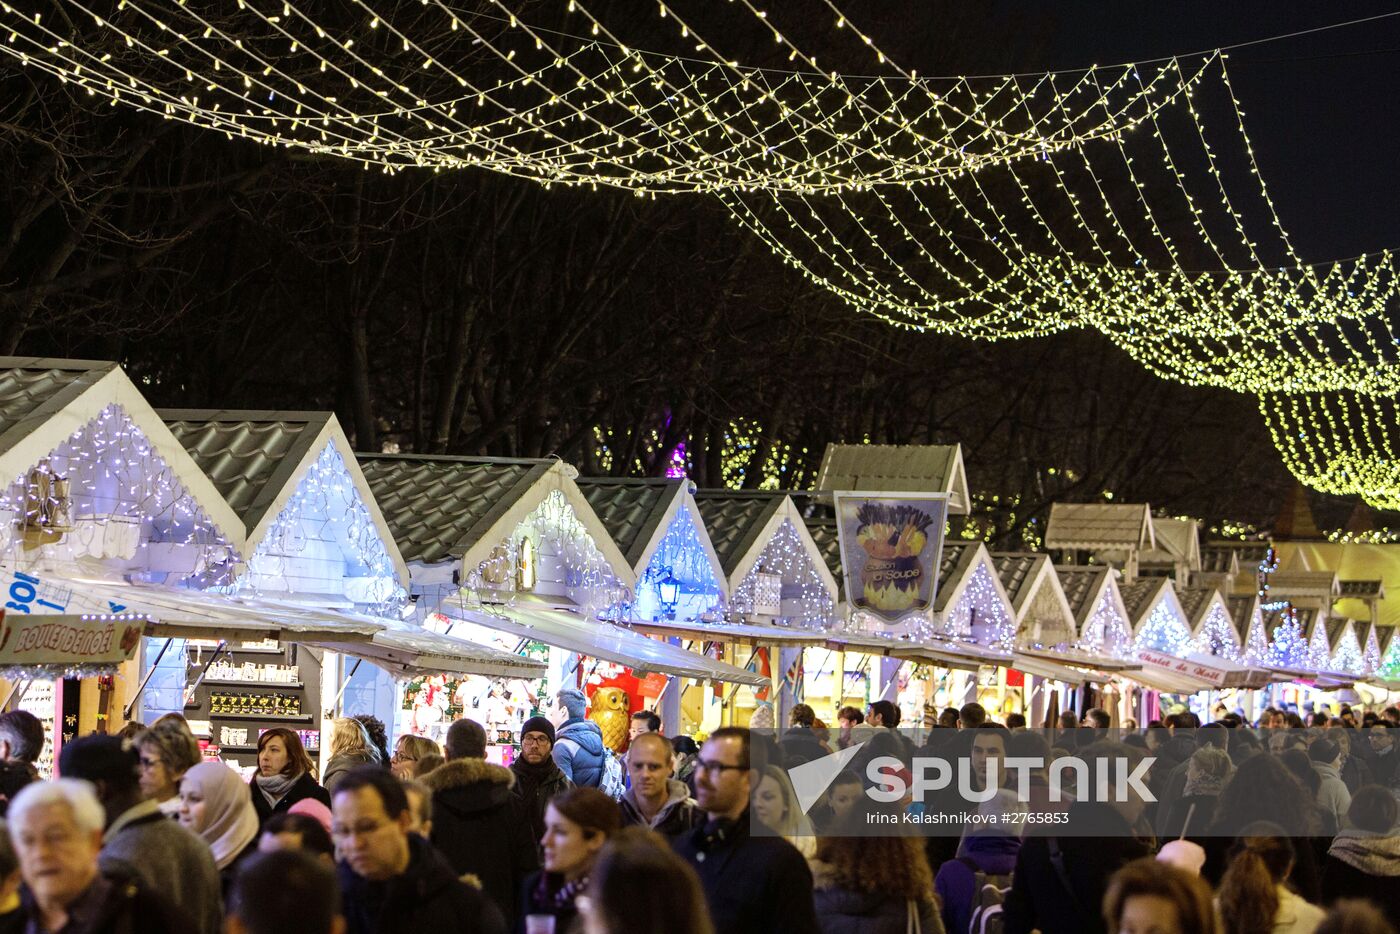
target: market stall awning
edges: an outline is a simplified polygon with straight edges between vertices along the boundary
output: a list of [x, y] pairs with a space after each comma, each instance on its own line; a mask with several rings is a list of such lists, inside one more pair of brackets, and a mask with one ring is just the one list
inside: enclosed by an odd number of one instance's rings
[[1135, 671], [1142, 667], [1138, 662], [1126, 660], [1120, 657], [1076, 649], [1045, 649], [1021, 648], [1016, 651], [1016, 656], [1050, 662], [1056, 664], [1088, 668], [1108, 673], [1128, 672]]
[[828, 645], [830, 633], [820, 630], [806, 630], [754, 624], [740, 624], [670, 621], [625, 622], [624, 627], [638, 633], [666, 638], [675, 637], [695, 641], [708, 641], [746, 645], [818, 646]]
[[1200, 679], [1186, 675], [1161, 669], [1145, 667], [1135, 671], [1123, 673], [1122, 677], [1149, 689], [1169, 694], [1190, 695], [1211, 689], [1212, 685]]
[[538, 678], [544, 676], [547, 666], [541, 661], [473, 643], [467, 640], [414, 627], [403, 626], [376, 633], [368, 642], [346, 643], [319, 641], [309, 644], [370, 662], [392, 674], [404, 676], [448, 673], [480, 675], [503, 678]]
[[438, 610], [444, 615], [572, 652], [627, 666], [637, 672], [653, 672], [702, 680], [720, 681], [755, 686], [767, 686], [771, 680], [755, 672], [733, 666], [609, 623], [586, 619], [556, 610], [501, 607], [490, 610], [471, 609], [447, 603]]
[[1063, 682], [1069, 684], [1080, 684], [1087, 682], [1098, 684], [1108, 683], [1112, 676], [1096, 670], [1066, 666], [1018, 653], [1013, 658], [1011, 667], [1019, 671], [1037, 677]]
[[844, 651], [886, 656], [953, 669], [975, 671], [986, 665], [996, 665], [1009, 658], [975, 646], [945, 641], [918, 641], [859, 634], [832, 633], [828, 636], [827, 645]]
[[329, 640], [345, 643], [365, 642], [388, 627], [384, 621], [353, 613], [311, 608], [292, 603], [246, 596], [126, 583], [120, 580], [73, 578], [49, 578], [72, 591], [75, 602], [99, 612], [139, 613], [148, 617], [144, 634], [155, 637], [218, 640], [237, 642], [270, 639], [294, 642]]

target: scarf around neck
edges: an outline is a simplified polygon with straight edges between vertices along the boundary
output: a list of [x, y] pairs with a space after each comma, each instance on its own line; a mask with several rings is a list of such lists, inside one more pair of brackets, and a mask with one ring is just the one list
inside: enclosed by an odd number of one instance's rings
[[290, 790], [300, 779], [303, 773], [298, 772], [291, 775], [287, 775], [280, 773], [270, 776], [265, 776], [259, 773], [255, 776], [255, 780], [260, 790], [270, 805], [275, 807], [278, 802], [287, 795]]
[[1372, 876], [1393, 877], [1400, 876], [1400, 837], [1380, 836], [1367, 832], [1349, 828], [1338, 834], [1328, 851], [1328, 855], [1362, 872]]

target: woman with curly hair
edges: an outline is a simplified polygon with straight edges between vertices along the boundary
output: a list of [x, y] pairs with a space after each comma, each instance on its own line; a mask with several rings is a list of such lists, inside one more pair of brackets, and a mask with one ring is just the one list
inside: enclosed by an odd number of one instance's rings
[[165, 720], [136, 735], [135, 744], [139, 757], [138, 763], [140, 788], [145, 797], [158, 803], [162, 812], [171, 818], [178, 813], [180, 805], [179, 792], [181, 780], [186, 772], [203, 761], [197, 741], [183, 721]]
[[809, 864], [813, 873], [815, 906], [822, 934], [901, 934], [912, 929], [926, 934], [942, 934], [944, 926], [933, 895], [933, 879], [921, 838], [901, 836], [832, 836], [819, 838]]
[[1107, 930], [1118, 932], [1159, 932], [1163, 934], [1218, 934], [1219, 928], [1209, 888], [1198, 876], [1163, 864], [1151, 858], [1145, 858], [1127, 864], [1112, 876], [1104, 899], [1103, 912]]

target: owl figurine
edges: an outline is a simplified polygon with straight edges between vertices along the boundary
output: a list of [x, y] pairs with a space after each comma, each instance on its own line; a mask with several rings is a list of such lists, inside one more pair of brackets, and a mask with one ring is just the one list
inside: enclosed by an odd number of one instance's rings
[[589, 719], [598, 725], [602, 733], [604, 744], [616, 752], [621, 752], [627, 743], [629, 728], [629, 700], [625, 691], [616, 687], [603, 687], [595, 691], [592, 697], [592, 708], [588, 715]]

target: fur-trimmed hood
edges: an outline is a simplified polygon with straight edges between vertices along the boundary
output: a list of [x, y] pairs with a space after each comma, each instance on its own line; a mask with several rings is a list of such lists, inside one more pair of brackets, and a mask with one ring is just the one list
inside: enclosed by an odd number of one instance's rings
[[477, 758], [460, 758], [449, 761], [422, 777], [420, 781], [434, 793], [435, 798], [450, 791], [452, 797], [466, 804], [480, 797], [482, 806], [491, 806], [507, 799], [515, 782], [514, 773], [508, 769]]

